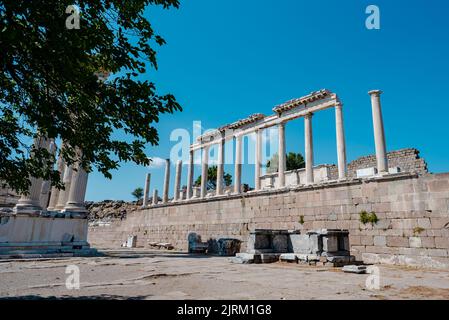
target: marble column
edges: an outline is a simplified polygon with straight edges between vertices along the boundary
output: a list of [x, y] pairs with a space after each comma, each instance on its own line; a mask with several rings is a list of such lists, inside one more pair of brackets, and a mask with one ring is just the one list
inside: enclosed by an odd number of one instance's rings
[[223, 136], [218, 145], [218, 155], [217, 172], [216, 191], [216, 195], [222, 195], [224, 190], [224, 150], [225, 138], [224, 140]]
[[[49, 180], [44, 180], [41, 187], [40, 201], [39, 199], [40, 205], [40, 206], [43, 210], [47, 210], [47, 207], [49, 203], [50, 192], [51, 188], [51, 181]], [[54, 140], [55, 139], [50, 139], [50, 143], [48, 149], [49, 153], [53, 156], [55, 155], [56, 151], [56, 144]], [[54, 163], [51, 164], [51, 169], [55, 168], [54, 167]]]
[[[43, 178], [38, 178], [30, 177], [31, 184], [28, 191], [28, 194], [23, 194], [14, 208], [14, 213], [22, 213], [26, 214], [39, 215], [43, 209], [40, 205], [40, 198], [43, 181]], [[49, 148], [50, 140], [42, 135], [34, 140], [34, 149], [45, 149]], [[33, 154], [30, 155], [33, 157]]]
[[205, 198], [207, 194], [207, 190], [208, 172], [208, 167], [209, 151], [209, 147], [203, 147], [202, 150], [202, 165], [201, 184], [201, 192], [200, 196], [201, 198]]
[[380, 96], [383, 92], [379, 90], [373, 90], [368, 92], [371, 97], [373, 123], [375, 144], [377, 163], [377, 169], [379, 173], [388, 173], [388, 164], [386, 148], [384, 128], [382, 113], [381, 108]]
[[[87, 212], [85, 205], [85, 198], [87, 187], [88, 178], [88, 174], [82, 167], [80, 162], [77, 162], [74, 166], [72, 177], [71, 185], [67, 202], [65, 206], [64, 211], [75, 212]], [[81, 151], [78, 151], [79, 158], [81, 158]]]
[[55, 207], [55, 211], [59, 211], [63, 210], [67, 202], [71, 186], [72, 177], [73, 171], [72, 165], [69, 165], [65, 164], [63, 172], [64, 172], [62, 181], [64, 185], [64, 189], [61, 189], [59, 193], [57, 203]]
[[346, 172], [347, 168], [346, 159], [346, 150], [345, 139], [344, 126], [342, 110], [342, 104], [338, 103], [335, 107], [336, 127], [336, 140], [337, 150], [338, 172], [338, 179], [342, 180], [346, 179]]
[[182, 160], [178, 160], [176, 165], [175, 180], [174, 197], [174, 201], [178, 201], [183, 199], [180, 199], [181, 180], [182, 170]]
[[[51, 192], [49, 204], [47, 211], [54, 211], [56, 208], [58, 201], [59, 195], [61, 190], [55, 187], [52, 187]], [[64, 170], [65, 166], [64, 161], [62, 155], [62, 153], [60, 153], [56, 164], [58, 172], [60, 173], [60, 181], [63, 182], [64, 176]]]
[[162, 199], [162, 203], [168, 203], [169, 196], [169, 192], [170, 174], [170, 159], [166, 159], [166, 164], [164, 180], [163, 195]]
[[314, 164], [313, 145], [312, 121], [312, 119], [313, 113], [308, 113], [305, 117], [305, 150], [306, 180], [306, 184], [309, 185], [314, 183], [314, 177], [313, 168]]
[[159, 201], [158, 195], [158, 191], [156, 188], [154, 191], [153, 189], [152, 205], [157, 205]]
[[234, 181], [235, 179], [234, 186], [234, 193], [239, 194], [241, 193], [241, 180], [242, 160], [242, 137], [243, 136], [239, 135], [235, 137], [236, 141], [236, 151], [235, 160]]
[[280, 123], [278, 126], [278, 140], [279, 138], [278, 145], [278, 188], [281, 188], [285, 186], [285, 182], [286, 160], [286, 154], [285, 133], [285, 123]]
[[144, 194], [142, 207], [146, 207], [148, 205], [149, 199], [150, 186], [151, 180], [151, 173], [147, 173], [146, 176], [144, 191]]
[[255, 190], [260, 190], [261, 188], [261, 183], [260, 178], [261, 174], [262, 158], [262, 129], [258, 129], [255, 134], [256, 134], [255, 153]]
[[193, 187], [194, 167], [194, 151], [192, 150], [190, 150], [189, 157], [188, 171], [187, 178], [187, 183], [186, 198], [187, 200], [191, 198], [192, 198], [193, 191]]

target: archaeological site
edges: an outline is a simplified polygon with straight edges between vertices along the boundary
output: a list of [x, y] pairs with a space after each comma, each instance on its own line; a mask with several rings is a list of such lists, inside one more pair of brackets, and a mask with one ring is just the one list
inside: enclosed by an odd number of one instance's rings
[[[403, 4], [382, 0], [375, 4], [352, 1], [206, 1], [160, 0], [0, 1], [0, 270], [0, 302], [15, 300], [130, 300], [162, 300], [162, 316], [176, 315], [178, 320], [255, 315], [267, 319], [289, 305], [300, 319], [304, 310], [331, 316], [349, 313], [361, 317], [383, 308], [363, 308], [363, 314], [341, 305], [325, 308], [292, 304], [301, 300], [449, 300], [449, 145], [447, 123], [449, 113], [444, 98], [448, 88], [447, 4]], [[158, 309], [145, 306], [145, 316], [156, 317]], [[118, 306], [127, 318], [133, 309]], [[60, 317], [72, 311], [58, 312], [50, 313]], [[90, 312], [74, 307], [86, 317]], [[114, 310], [102, 305], [96, 310]]]

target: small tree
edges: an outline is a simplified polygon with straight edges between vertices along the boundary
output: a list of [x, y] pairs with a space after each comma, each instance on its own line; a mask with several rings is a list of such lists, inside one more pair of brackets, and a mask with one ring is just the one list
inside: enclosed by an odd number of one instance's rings
[[140, 187], [136, 188], [131, 194], [135, 197], [137, 201], [141, 200], [143, 197], [144, 190]]
[[[286, 156], [286, 170], [288, 171], [293, 170], [300, 169], [305, 167], [305, 161], [303, 156], [299, 153], [289, 152]], [[266, 165], [267, 169], [267, 173], [274, 173], [278, 172], [278, 155], [277, 153], [273, 155], [271, 159], [267, 161]]]
[[[217, 174], [217, 170], [218, 170], [217, 166], [212, 166], [208, 168], [208, 172], [207, 189], [216, 189]], [[224, 182], [226, 186], [230, 186], [232, 183], [232, 177], [229, 173], [224, 173], [223, 178]], [[201, 182], [202, 176], [200, 175], [195, 182], [195, 186], [200, 186]]]

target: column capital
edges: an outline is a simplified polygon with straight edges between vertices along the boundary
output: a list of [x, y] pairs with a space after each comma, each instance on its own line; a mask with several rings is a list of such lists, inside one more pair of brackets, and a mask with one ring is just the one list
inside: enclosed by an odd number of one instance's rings
[[372, 90], [367, 93], [372, 96], [374, 95], [375, 96], [380, 96], [383, 92], [380, 90]]
[[305, 114], [304, 118], [309, 119], [311, 119], [314, 114], [312, 112], [308, 112], [310, 113]]
[[340, 108], [340, 110], [343, 106], [343, 103], [339, 102], [338, 101], [335, 105], [335, 108]]

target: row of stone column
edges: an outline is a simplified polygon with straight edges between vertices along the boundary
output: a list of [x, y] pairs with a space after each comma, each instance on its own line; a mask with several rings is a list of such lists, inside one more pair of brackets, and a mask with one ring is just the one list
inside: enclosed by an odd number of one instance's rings
[[[14, 209], [15, 213], [23, 213], [37, 215], [44, 211], [55, 211], [86, 212], [84, 203], [87, 186], [88, 176], [87, 172], [77, 162], [74, 166], [65, 164], [61, 153], [56, 163], [57, 169], [60, 173], [60, 178], [66, 188], [60, 190], [55, 187], [50, 188], [52, 182], [41, 179], [31, 178], [31, 185], [28, 195], [22, 195]], [[56, 150], [56, 141], [41, 137], [35, 140], [35, 147], [48, 149], [50, 153], [55, 154]], [[81, 155], [81, 150], [77, 151], [79, 158]]]
[[[376, 147], [377, 165], [379, 173], [388, 172], [388, 166], [383, 123], [380, 102], [380, 90], [369, 91], [372, 101], [372, 107], [375, 143]], [[345, 180], [347, 176], [346, 147], [342, 107], [342, 103], [337, 103], [335, 107], [336, 141], [338, 172], [338, 180]], [[306, 185], [314, 185], [314, 174], [313, 170], [314, 164], [313, 137], [312, 123], [313, 113], [309, 113], [304, 116], [305, 157]], [[278, 188], [285, 187], [286, 157], [285, 128], [285, 122], [280, 122], [278, 126], [278, 184]], [[241, 193], [242, 147], [242, 135], [235, 135], [235, 144], [234, 193], [237, 194]], [[261, 190], [262, 144], [262, 129], [256, 130], [255, 165], [255, 190]], [[224, 149], [225, 139], [223, 135], [218, 144], [217, 179], [216, 195], [222, 195], [224, 191]], [[202, 161], [201, 178], [200, 197], [205, 198], [207, 193], [209, 145], [202, 147]], [[192, 198], [193, 194], [194, 160], [194, 151], [191, 150], [189, 156], [186, 199]], [[180, 201], [181, 174], [182, 170], [182, 161], [177, 161], [174, 193], [174, 201]], [[170, 160], [166, 159], [166, 164], [162, 202], [167, 204], [168, 200], [170, 173]], [[149, 203], [149, 193], [150, 175], [148, 173], [145, 186], [144, 207]], [[157, 189], [153, 191], [153, 205], [158, 203]]]

